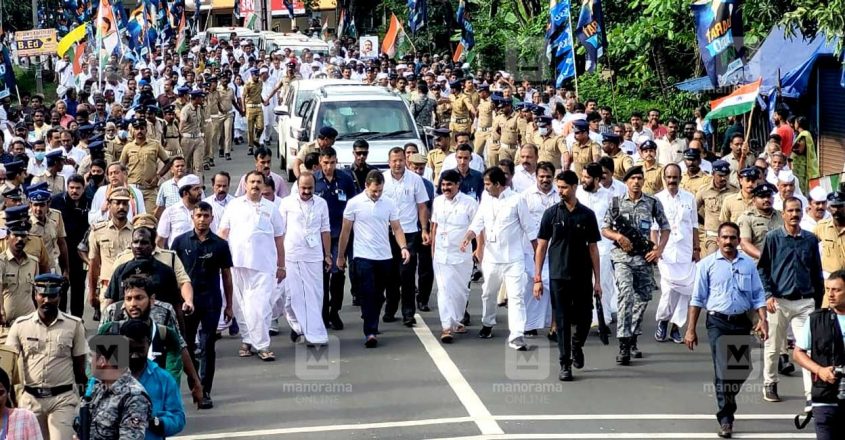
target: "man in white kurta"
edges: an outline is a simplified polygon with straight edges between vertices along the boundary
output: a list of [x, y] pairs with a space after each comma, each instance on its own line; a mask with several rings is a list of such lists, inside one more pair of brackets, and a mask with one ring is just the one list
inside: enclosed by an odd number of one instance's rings
[[[468, 249], [473, 239], [483, 232], [484, 236], [483, 245], [476, 250], [478, 260], [482, 262], [482, 270], [485, 275], [482, 290], [482, 328], [478, 337], [485, 338], [492, 338], [492, 327], [496, 324], [497, 294], [502, 285], [506, 287], [508, 302], [508, 325], [509, 329], [508, 346], [519, 351], [527, 351], [527, 346], [524, 341], [525, 315], [524, 290], [528, 279], [526, 274], [523, 242], [526, 236], [536, 237], [538, 231], [531, 218], [525, 200], [507, 186], [507, 181], [504, 171], [496, 166], [485, 171], [484, 176], [485, 194], [462, 244], [462, 250]], [[536, 238], [532, 243], [532, 247], [536, 245]]]
[[[534, 262], [534, 249], [530, 244], [531, 240], [536, 240], [537, 236], [526, 236], [523, 245], [525, 264], [528, 279], [525, 288], [524, 299], [526, 306], [526, 320], [525, 329], [526, 333], [536, 336], [537, 330], [551, 326], [551, 295], [543, 295], [538, 299], [533, 296]], [[560, 197], [557, 191], [553, 189], [554, 165], [548, 162], [542, 162], [537, 165], [536, 172], [536, 184], [522, 192], [521, 196], [527, 204], [534, 232], [539, 231], [540, 222], [545, 211], [560, 202]], [[544, 291], [549, 292], [549, 277], [548, 254], [543, 265], [542, 279]]]
[[464, 327], [460, 322], [463, 318], [470, 291], [469, 284], [473, 267], [472, 252], [468, 249], [461, 250], [461, 243], [478, 208], [478, 203], [474, 198], [460, 192], [461, 174], [455, 170], [446, 170], [440, 176], [440, 187], [442, 194], [433, 200], [431, 224], [434, 274], [437, 285], [437, 301], [442, 330], [441, 341], [445, 343], [452, 343], [453, 333], [465, 333]]
[[157, 233], [156, 244], [160, 247], [169, 249], [176, 238], [185, 233], [193, 230], [192, 210], [202, 200], [203, 186], [200, 178], [192, 173], [180, 178], [177, 184], [180, 200], [174, 204], [164, 209], [157, 225]]
[[658, 263], [658, 267], [660, 274], [661, 296], [656, 314], [657, 326], [654, 338], [660, 342], [666, 341], [667, 334], [676, 343], [683, 343], [681, 328], [686, 324], [688, 307], [693, 292], [695, 277], [695, 267], [700, 255], [697, 212], [695, 195], [679, 188], [681, 177], [680, 167], [670, 163], [663, 170], [665, 189], [654, 196], [660, 201], [670, 225], [669, 240]]
[[272, 317], [272, 306], [276, 301], [276, 285], [286, 277], [284, 245], [284, 223], [279, 212], [273, 203], [263, 198], [261, 194], [264, 184], [264, 175], [257, 171], [251, 171], [246, 177], [246, 195], [237, 198], [230, 203], [220, 223], [220, 236], [228, 241], [232, 255], [233, 265], [232, 269], [234, 309], [235, 315], [241, 325], [242, 344], [238, 354], [242, 357], [248, 357], [257, 352], [261, 359], [269, 361], [274, 360], [275, 356], [269, 349], [270, 341], [269, 328]]
[[331, 266], [329, 213], [326, 201], [320, 197], [313, 195], [315, 183], [314, 176], [309, 172], [303, 172], [297, 180], [298, 193], [282, 199], [279, 207], [286, 231], [284, 244], [286, 252], [287, 275], [285, 283], [285, 315], [292, 330], [297, 335], [303, 335], [307, 342], [313, 344], [324, 344], [328, 342], [328, 336], [322, 316], [323, 298], [323, 273], [326, 265]]
[[[593, 211], [598, 221], [602, 222], [610, 206], [613, 195], [612, 190], [602, 186], [600, 182], [603, 171], [601, 165], [592, 162], [582, 169], [581, 176], [581, 185], [577, 188], [576, 197], [580, 203]], [[618, 295], [618, 290], [616, 286], [613, 267], [610, 257], [610, 253], [613, 247], [613, 242], [603, 236], [597, 245], [599, 251], [601, 286], [603, 293], [601, 297], [601, 301], [603, 308], [605, 323], [609, 324], [612, 320], [612, 314], [616, 311]], [[598, 325], [595, 309], [593, 315], [593, 324]]]

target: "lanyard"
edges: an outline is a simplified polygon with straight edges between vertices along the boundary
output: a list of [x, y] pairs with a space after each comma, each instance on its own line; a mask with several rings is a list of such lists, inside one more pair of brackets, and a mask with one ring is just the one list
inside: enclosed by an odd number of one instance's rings
[[[304, 225], [303, 225], [306, 230], [308, 229], [313, 218], [312, 218], [314, 206], [313, 198], [307, 202], [300, 200], [302, 198], [298, 199], [299, 207], [304, 219]], [[306, 211], [303, 205], [310, 205], [310, 208]]]

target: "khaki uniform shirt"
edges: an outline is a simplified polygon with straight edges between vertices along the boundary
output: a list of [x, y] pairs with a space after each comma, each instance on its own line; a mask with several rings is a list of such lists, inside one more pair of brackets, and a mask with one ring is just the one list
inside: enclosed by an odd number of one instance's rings
[[472, 119], [471, 111], [474, 107], [469, 97], [462, 93], [456, 95], [452, 93], [449, 97], [452, 113], [452, 118], [451, 122], [461, 125], [472, 123], [471, 117]]
[[497, 115], [493, 120], [493, 140], [498, 142], [503, 145], [506, 145], [510, 148], [515, 149], [519, 147], [519, 141], [518, 118], [514, 112], [509, 117], [502, 114]]
[[[664, 187], [662, 178], [663, 166], [656, 161], [651, 166], [644, 162], [642, 164], [644, 174], [644, 181], [642, 191], [646, 194], [653, 196], [657, 193], [663, 190]], [[613, 166], [617, 166], [615, 162]]]
[[125, 143], [120, 141], [116, 136], [114, 140], [106, 140], [104, 144], [104, 153], [106, 160], [107, 164], [117, 161], [120, 157]]
[[205, 117], [217, 117], [222, 115], [219, 105], [220, 101], [219, 89], [209, 92], [206, 97], [205, 106], [207, 110]]
[[473, 107], [477, 109], [480, 103], [481, 98], [479, 92], [475, 90], [472, 91], [467, 93], [465, 91], [464, 95], [468, 97], [470, 102], [471, 103]]
[[554, 135], [550, 130], [550, 136], [543, 137], [539, 135], [539, 131], [534, 137], [534, 140], [537, 145], [539, 150], [538, 157], [539, 161], [546, 161], [552, 163], [557, 171], [562, 168], [562, 155], [566, 150], [565, 142], [562, 137]]
[[262, 90], [263, 87], [261, 82], [254, 79], [248, 81], [244, 87], [244, 103], [247, 105], [263, 105]]
[[753, 197], [749, 197], [746, 200], [740, 190], [736, 194], [732, 194], [724, 199], [719, 218], [720, 222], [730, 221], [736, 223], [741, 215], [747, 210], [753, 208]]
[[181, 154], [181, 143], [180, 141], [181, 137], [178, 124], [176, 118], [170, 123], [165, 122], [163, 126], [163, 147], [172, 155]]
[[711, 233], [711, 237], [715, 237], [719, 226], [721, 224], [720, 215], [725, 200], [739, 191], [738, 187], [728, 184], [723, 189], [716, 189], [713, 185], [711, 180], [710, 184], [700, 189], [696, 194], [696, 203], [699, 216], [703, 219], [703, 231]]
[[633, 167], [633, 159], [631, 156], [620, 150], [614, 155], [608, 155], [613, 159], [614, 165], [614, 178], [621, 180], [624, 176], [627, 170]]
[[16, 260], [11, 251], [7, 249], [0, 256], [0, 272], [3, 297], [3, 307], [6, 324], [10, 324], [20, 317], [32, 313], [36, 310], [32, 299], [34, 290], [34, 278], [39, 273], [37, 259], [27, 254], [23, 260]]
[[527, 132], [530, 125], [531, 125], [528, 120], [520, 116], [517, 119], [517, 128], [519, 133], [520, 139], [528, 140], [532, 138], [527, 136]]
[[115, 267], [115, 261], [119, 254], [120, 254], [130, 246], [132, 238], [132, 228], [128, 223], [121, 228], [119, 228], [110, 220], [93, 225], [89, 237], [89, 248], [88, 257], [92, 260], [96, 257], [100, 257], [100, 268], [99, 281], [109, 281]]
[[[43, 240], [40, 236], [29, 235], [24, 248], [25, 253], [35, 258], [38, 263], [39, 273], [45, 273], [50, 271], [51, 267], [50, 258]], [[7, 248], [7, 239], [0, 239], [0, 252], [5, 252]], [[5, 213], [0, 211], [0, 227], [5, 226]]]
[[451, 149], [445, 152], [441, 148], [436, 148], [431, 150], [428, 154], [428, 167], [432, 170], [434, 179], [435, 186], [439, 181], [440, 172], [442, 168], [442, 164], [446, 157], [448, 155], [452, 152]]
[[746, 158], [744, 164], [739, 164], [739, 161], [735, 158], [733, 154], [729, 154], [721, 159], [728, 161], [727, 162], [730, 164], [731, 170], [729, 177], [729, 183], [738, 187], [740, 186], [738, 175], [738, 172], [747, 167], [753, 165], [754, 159], [750, 153]]
[[204, 117], [202, 108], [195, 106], [192, 102], [183, 107], [180, 113], [180, 123], [179, 125], [180, 133], [184, 135], [197, 136], [203, 133]]
[[740, 227], [740, 239], [749, 239], [758, 250], [762, 251], [765, 240], [766, 233], [783, 225], [783, 219], [778, 211], [773, 209], [771, 214], [767, 216], [755, 208], [746, 211], [739, 219], [738, 224]]
[[73, 357], [82, 356], [88, 354], [88, 345], [85, 335], [85, 330], [81, 319], [59, 311], [57, 318], [49, 326], [44, 324], [36, 311], [20, 318], [12, 325], [6, 344], [16, 349], [20, 356], [23, 364], [22, 373], [25, 385], [40, 388], [51, 388], [75, 383]]
[[[49, 169], [45, 174], [38, 176], [33, 177], [31, 185], [34, 185], [43, 182], [47, 182], [48, 186], [48, 190], [52, 195], [56, 195], [61, 193], [65, 191], [65, 177], [61, 175], [53, 175]], [[90, 158], [90, 155], [89, 155], [84, 158]]]
[[822, 220], [818, 223], [814, 231], [819, 240], [821, 248], [821, 258], [822, 268], [824, 272], [832, 273], [837, 270], [845, 269], [845, 231], [842, 231], [837, 227], [832, 218]]
[[315, 153], [319, 153], [320, 149], [318, 144], [316, 140], [308, 143], [303, 146], [298, 152], [296, 157], [304, 163], [305, 159], [308, 154]]
[[222, 86], [218, 86], [218, 91], [220, 108], [227, 117], [234, 108], [233, 102], [235, 98], [235, 91], [227, 87]]
[[42, 222], [34, 216], [30, 215], [30, 220], [32, 224], [30, 231], [31, 236], [41, 237], [50, 259], [50, 267], [59, 271], [58, 260], [60, 255], [60, 251], [57, 240], [66, 238], [66, 232], [61, 214], [58, 210], [51, 209], [45, 222]]
[[140, 189], [147, 189], [158, 186], [158, 159], [165, 163], [170, 159], [167, 152], [158, 141], [148, 140], [141, 144], [136, 141], [131, 142], [126, 145], [123, 150], [119, 161], [127, 165], [128, 169], [128, 182], [132, 184], [138, 185]]
[[701, 189], [712, 183], [712, 178], [713, 177], [700, 170], [699, 173], [695, 175], [689, 175], [688, 172], [683, 174], [680, 184], [681, 188], [695, 195]]
[[488, 129], [493, 125], [494, 108], [491, 99], [487, 98], [488, 99], [481, 99], [477, 106], [478, 114], [478, 129]]
[[579, 176], [586, 165], [592, 162], [597, 162], [602, 157], [601, 148], [597, 143], [590, 141], [587, 144], [583, 145], [575, 143], [572, 147], [571, 156], [572, 154], [572, 170]]
[[[175, 273], [177, 282], [180, 286], [191, 281], [180, 259], [174, 251], [162, 249], [157, 247], [153, 252], [153, 257], [158, 261], [172, 268]], [[134, 255], [130, 248], [120, 253], [117, 257], [114, 262], [113, 268], [116, 268], [134, 259]]]

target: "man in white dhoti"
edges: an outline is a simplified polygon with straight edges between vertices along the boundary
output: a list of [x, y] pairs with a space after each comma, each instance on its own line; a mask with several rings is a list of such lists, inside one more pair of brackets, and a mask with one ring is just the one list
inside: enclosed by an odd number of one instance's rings
[[442, 194], [434, 199], [432, 210], [431, 233], [434, 274], [437, 285], [437, 301], [442, 330], [440, 338], [443, 343], [452, 343], [454, 333], [466, 333], [466, 328], [461, 324], [470, 291], [469, 283], [472, 273], [473, 263], [471, 250], [461, 250], [461, 242], [479, 206], [475, 198], [460, 192], [461, 174], [456, 170], [445, 170], [440, 177], [440, 189]]
[[[603, 169], [599, 163], [591, 163], [583, 168], [580, 176], [581, 184], [576, 191], [576, 197], [581, 204], [592, 210], [595, 214], [597, 221], [602, 222], [614, 196], [612, 190], [601, 185]], [[612, 313], [616, 311], [618, 295], [612, 263], [610, 257], [610, 253], [613, 247], [613, 242], [603, 236], [597, 245], [599, 251], [601, 287], [603, 292], [601, 299], [605, 321], [608, 325], [612, 320]], [[593, 325], [598, 325], [595, 309], [593, 315]]]
[[276, 301], [276, 285], [285, 278], [284, 225], [280, 213], [271, 202], [261, 196], [265, 178], [262, 172], [253, 170], [246, 175], [246, 194], [233, 200], [228, 207], [220, 224], [220, 236], [229, 242], [233, 262], [234, 312], [241, 326], [242, 343], [238, 354], [242, 357], [249, 357], [257, 353], [260, 359], [267, 361], [275, 361], [275, 355], [269, 349], [270, 342], [269, 329], [272, 313], [272, 306]]
[[[526, 235], [536, 237], [537, 231], [524, 200], [507, 186], [507, 179], [503, 170], [498, 167], [491, 167], [485, 171], [483, 179], [487, 195], [483, 197], [477, 213], [461, 245], [462, 252], [470, 247], [472, 240], [484, 232], [483, 239], [476, 251], [476, 259], [481, 262], [484, 279], [482, 290], [482, 328], [478, 336], [485, 339], [492, 338], [492, 328], [496, 323], [497, 306], [496, 301], [497, 293], [502, 285], [506, 285], [508, 304], [508, 325], [509, 329], [508, 346], [519, 351], [527, 351], [527, 346], [524, 341], [525, 315], [524, 291], [527, 280], [524, 255], [522, 245]], [[536, 247], [536, 238], [531, 242], [532, 247]]]
[[[528, 278], [525, 288], [524, 299], [526, 306], [526, 313], [525, 336], [537, 336], [538, 330], [551, 326], [551, 295], [543, 295], [539, 298], [535, 298], [533, 292], [535, 271], [534, 258], [535, 254], [530, 242], [537, 237], [526, 236], [523, 245], [523, 249], [525, 261], [525, 266]], [[560, 202], [560, 195], [553, 189], [554, 165], [549, 162], [539, 162], [536, 167], [536, 183], [521, 194], [527, 205], [534, 226], [533, 230], [538, 231], [543, 214], [547, 209]], [[549, 269], [548, 256], [546, 256], [541, 277], [545, 291], [549, 292]]]
[[323, 300], [323, 271], [331, 266], [331, 256], [330, 247], [331, 241], [328, 205], [324, 199], [313, 195], [315, 180], [311, 172], [302, 172], [297, 180], [298, 193], [283, 199], [279, 208], [284, 222], [287, 273], [286, 282], [285, 314], [292, 331], [292, 338], [298, 339], [301, 334], [309, 344], [324, 344], [328, 342], [328, 336], [322, 316]]
[[700, 247], [698, 229], [697, 209], [694, 195], [679, 188], [681, 177], [680, 167], [676, 164], [668, 164], [663, 168], [664, 190], [656, 194], [655, 198], [661, 202], [670, 225], [669, 239], [662, 256], [658, 261], [658, 268], [660, 273], [661, 295], [656, 314], [657, 324], [655, 339], [659, 342], [665, 342], [668, 335], [676, 344], [684, 343], [680, 328], [686, 324], [688, 307], [694, 288], [696, 262], [700, 259]]

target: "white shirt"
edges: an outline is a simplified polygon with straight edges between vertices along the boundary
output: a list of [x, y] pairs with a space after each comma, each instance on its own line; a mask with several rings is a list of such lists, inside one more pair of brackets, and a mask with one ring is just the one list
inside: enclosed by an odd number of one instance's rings
[[621, 181], [613, 178], [611, 187], [605, 188], [600, 182], [599, 185], [603, 188], [608, 189], [611, 193], [611, 197], [620, 197], [624, 196], [627, 192], [627, 188], [626, 184]]
[[[471, 158], [470, 162], [469, 167], [482, 173], [485, 171], [485, 163], [483, 157], [473, 152]], [[444, 158], [441, 168], [441, 176], [443, 171], [457, 168], [457, 162], [455, 153], [452, 153]]]
[[[599, 225], [603, 221], [607, 211], [611, 204], [611, 200], [614, 196], [611, 190], [603, 187], [599, 183], [598, 188], [595, 192], [586, 191], [583, 187], [579, 185], [576, 191], [576, 198], [580, 203], [593, 211]], [[609, 255], [613, 247], [613, 241], [603, 236], [597, 245], [600, 255]]]
[[329, 215], [327, 203], [324, 198], [314, 195], [309, 201], [303, 201], [298, 194], [294, 194], [281, 200], [279, 208], [287, 231], [284, 244], [286, 253], [286, 261], [319, 262], [324, 259], [322, 240], [322, 233], [330, 232]]
[[[98, 188], [92, 200], [92, 204], [88, 214], [89, 225], [105, 221], [110, 219], [110, 215], [108, 209], [103, 213], [101, 209], [107, 202], [107, 190], [110, 185], [105, 185]], [[131, 220], [137, 215], [146, 213], [143, 195], [134, 184], [129, 184], [128, 187], [132, 192], [134, 197], [130, 203], [129, 210], [127, 214], [127, 221], [131, 223]]]
[[277, 255], [275, 243], [275, 238], [285, 235], [284, 224], [280, 214], [273, 203], [263, 198], [256, 202], [250, 201], [245, 195], [232, 201], [224, 214], [219, 226], [219, 230], [229, 230], [228, 240], [234, 267], [245, 268], [267, 273], [275, 274], [277, 265]]
[[671, 280], [678, 280], [687, 279], [694, 272], [695, 264], [692, 260], [693, 244], [693, 235], [698, 223], [695, 195], [680, 188], [676, 195], [672, 196], [666, 188], [655, 195], [656, 199], [660, 201], [663, 206], [666, 217], [670, 225], [669, 240], [658, 263], [661, 274]]
[[180, 235], [193, 229], [193, 224], [191, 210], [185, 204], [183, 200], [179, 201], [164, 209], [157, 225], [157, 235], [166, 239], [169, 249], [172, 245], [173, 241]]
[[[808, 232], [813, 233], [818, 222], [808, 213], [805, 206], [805, 209], [800, 224], [800, 228]], [[825, 211], [824, 215], [823, 220], [830, 217], [829, 211]]]
[[536, 237], [538, 232], [534, 226], [528, 207], [524, 199], [507, 187], [498, 197], [494, 197], [487, 193], [482, 196], [479, 208], [469, 228], [477, 235], [485, 231], [485, 249], [484, 256], [485, 260], [498, 264], [511, 263], [523, 260], [523, 243], [525, 236]]
[[[773, 201], [773, 208], [778, 211], [782, 213], [783, 211], [783, 204], [784, 200], [779, 193], [775, 193]], [[802, 206], [805, 210], [809, 205], [808, 199], [796, 191], [794, 191], [792, 196], [798, 199], [802, 202]]]
[[[547, 193], [543, 193], [536, 185], [523, 191], [520, 195], [525, 201], [528, 208], [530, 217], [532, 222], [532, 230], [536, 233], [538, 233], [543, 214], [549, 208], [560, 202], [560, 197], [557, 191], [553, 188]], [[537, 239], [537, 235], [525, 237], [523, 249], [525, 253], [533, 255], [533, 249], [529, 241]]]
[[643, 126], [641, 131], [633, 131], [632, 141], [638, 146], [647, 140], [654, 140], [654, 136], [651, 130], [647, 127]]
[[227, 193], [223, 200], [217, 200], [216, 194], [213, 194], [203, 199], [203, 200], [211, 205], [212, 207], [213, 218], [210, 226], [212, 231], [219, 235], [219, 225], [225, 212], [227, 205], [236, 198], [228, 194]]
[[39, 164], [34, 157], [30, 157], [28, 162], [27, 169], [27, 174], [37, 177], [41, 177], [46, 173], [48, 168], [46, 163], [46, 159], [42, 160], [40, 164]]
[[522, 166], [517, 166], [512, 179], [513, 190], [520, 193], [536, 186], [536, 169], [533, 173], [528, 171]]
[[392, 260], [392, 254], [389, 241], [388, 230], [390, 222], [399, 220], [399, 210], [393, 201], [383, 196], [376, 201], [371, 200], [366, 190], [349, 200], [343, 214], [344, 219], [353, 221], [354, 243], [353, 242], [354, 257], [372, 260]]
[[422, 177], [406, 169], [403, 172], [402, 178], [398, 180], [394, 179], [389, 169], [383, 172], [385, 181], [382, 196], [391, 200], [397, 207], [399, 214], [399, 220], [404, 233], [414, 233], [419, 231], [418, 224], [418, 204], [425, 203], [429, 200]]
[[471, 249], [467, 249], [463, 252], [460, 251], [460, 246], [467, 231], [478, 209], [478, 203], [474, 198], [459, 192], [450, 200], [444, 195], [436, 196], [433, 202], [431, 222], [437, 225], [434, 241], [434, 262], [442, 264], [459, 264], [471, 260], [472, 256]]

